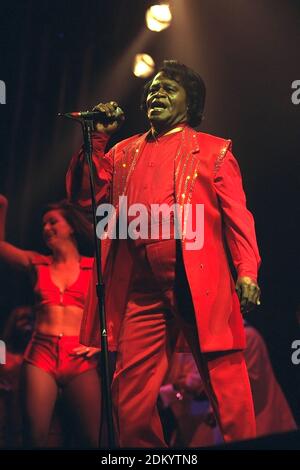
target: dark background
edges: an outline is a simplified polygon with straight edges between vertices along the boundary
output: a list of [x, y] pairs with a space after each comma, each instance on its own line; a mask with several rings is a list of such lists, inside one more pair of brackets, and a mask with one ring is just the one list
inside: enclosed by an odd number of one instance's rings
[[[299, 299], [299, 218], [300, 105], [291, 103], [292, 82], [300, 78], [300, 2], [295, 0], [175, 0], [171, 3], [174, 19], [170, 28], [160, 33], [149, 32], [145, 26], [144, 17], [149, 1], [133, 0], [68, 0], [54, 1], [20, 0], [16, 2], [1, 1], [0, 64], [0, 79], [5, 81], [7, 89], [6, 104], [0, 106], [0, 192], [6, 194], [10, 202], [7, 233], [8, 240], [24, 248], [43, 250], [40, 232], [40, 208], [47, 202], [64, 197], [64, 177], [71, 155], [81, 145], [80, 125], [56, 117], [58, 112], [92, 108], [98, 101], [117, 100], [126, 112], [126, 122], [115, 141], [147, 128], [145, 119], [138, 110], [140, 94], [144, 81], [133, 76], [131, 68], [134, 55], [139, 52], [149, 52], [158, 64], [165, 58], [175, 58], [189, 65], [202, 75], [207, 85], [207, 101], [203, 131], [233, 139], [233, 151], [241, 166], [249, 207], [255, 215], [258, 240], [263, 261], [260, 276], [262, 292], [262, 306], [247, 319], [263, 333], [267, 342], [276, 373], [299, 420], [300, 367], [291, 364], [291, 341], [300, 338], [300, 332], [295, 319], [295, 312]], [[1, 287], [0, 306], [2, 323], [12, 307], [31, 300], [27, 290], [27, 279], [1, 266]]]

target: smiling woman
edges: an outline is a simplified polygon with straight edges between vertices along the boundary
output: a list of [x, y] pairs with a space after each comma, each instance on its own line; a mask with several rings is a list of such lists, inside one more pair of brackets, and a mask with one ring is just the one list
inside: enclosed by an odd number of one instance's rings
[[98, 430], [100, 419], [100, 386], [97, 370], [98, 360], [96, 354], [100, 351], [96, 348], [88, 348], [79, 344], [79, 334], [83, 310], [93, 262], [92, 258], [81, 256], [80, 247], [91, 241], [90, 225], [79, 210], [66, 201], [50, 205], [46, 208], [43, 218], [43, 234], [46, 244], [51, 251], [51, 256], [46, 256], [36, 252], [19, 249], [4, 240], [5, 224], [8, 200], [0, 194], [0, 258], [12, 266], [27, 271], [31, 277], [36, 300], [36, 323], [34, 333], [24, 355], [23, 376], [24, 442], [28, 447], [41, 447], [46, 445], [53, 411], [59, 389], [61, 389], [80, 430], [80, 446], [98, 447]]

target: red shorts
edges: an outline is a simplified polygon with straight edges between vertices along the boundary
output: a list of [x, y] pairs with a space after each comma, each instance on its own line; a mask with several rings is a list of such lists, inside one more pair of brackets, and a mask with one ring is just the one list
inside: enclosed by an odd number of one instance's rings
[[81, 345], [77, 336], [50, 335], [46, 335], [39, 333], [34, 333], [30, 342], [28, 345], [24, 354], [24, 361], [41, 369], [52, 375], [56, 382], [60, 385], [65, 385], [76, 376], [91, 369], [97, 368], [98, 364], [98, 355], [88, 358], [85, 356], [78, 356], [73, 353], [73, 349]]

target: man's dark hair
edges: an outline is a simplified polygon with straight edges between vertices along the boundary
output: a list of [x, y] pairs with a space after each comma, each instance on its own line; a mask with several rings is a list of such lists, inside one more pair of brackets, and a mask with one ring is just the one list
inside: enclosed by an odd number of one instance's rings
[[[199, 126], [202, 121], [206, 94], [206, 88], [203, 79], [194, 71], [185, 65], [175, 60], [164, 60], [163, 64], [156, 73], [162, 72], [169, 78], [178, 82], [185, 89], [187, 97], [187, 104], [188, 108], [187, 113], [187, 121], [190, 126], [193, 127]], [[147, 82], [144, 88], [141, 103], [141, 107], [142, 111], [147, 112], [146, 100], [153, 78]]]

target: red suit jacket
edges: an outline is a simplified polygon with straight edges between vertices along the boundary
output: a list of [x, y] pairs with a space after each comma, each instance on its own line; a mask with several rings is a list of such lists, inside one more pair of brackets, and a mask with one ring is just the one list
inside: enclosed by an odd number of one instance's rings
[[[235, 285], [231, 275], [226, 252], [226, 244], [229, 249], [238, 276], [249, 276], [256, 280], [260, 259], [256, 241], [253, 217], [247, 209], [239, 167], [231, 152], [231, 141], [196, 131], [188, 126], [183, 131], [182, 143], [175, 157], [175, 202], [181, 205], [189, 203], [191, 208], [189, 216], [194, 215], [196, 204], [204, 204], [204, 246], [198, 250], [187, 249], [187, 241], [184, 225], [181, 243], [184, 264], [192, 298], [199, 336], [201, 349], [205, 352], [245, 348], [243, 324], [238, 297], [235, 291]], [[94, 154], [93, 159], [97, 175], [96, 190], [98, 202], [110, 201], [118, 211], [119, 196], [125, 195], [138, 159], [146, 142], [147, 133], [129, 138], [117, 144], [108, 153], [104, 154], [105, 147], [108, 139], [106, 135], [95, 133], [93, 137]], [[108, 339], [111, 350], [117, 348], [118, 334], [126, 303], [132, 263], [127, 248], [126, 240], [112, 240], [108, 238], [102, 241], [102, 266], [106, 291], [105, 300], [108, 328]], [[88, 171], [82, 151], [74, 156], [67, 174], [67, 192], [69, 198], [84, 207], [90, 207]], [[88, 345], [99, 346], [100, 340], [100, 330], [95, 289], [96, 273], [94, 269], [81, 329], [81, 342]]]

